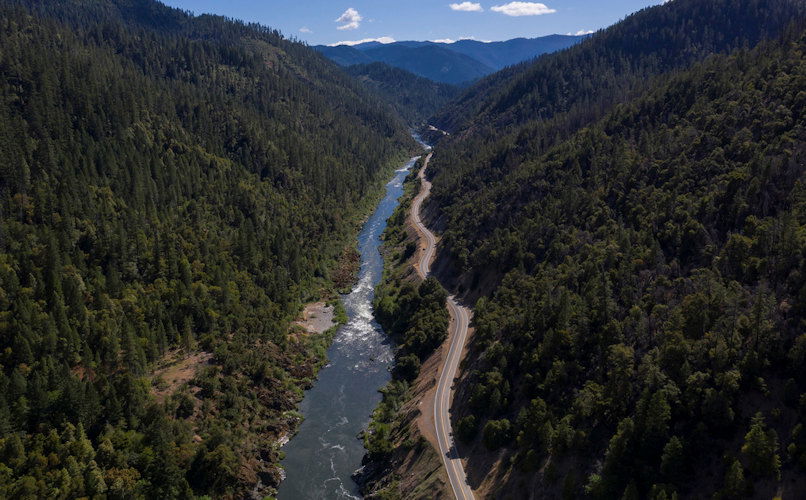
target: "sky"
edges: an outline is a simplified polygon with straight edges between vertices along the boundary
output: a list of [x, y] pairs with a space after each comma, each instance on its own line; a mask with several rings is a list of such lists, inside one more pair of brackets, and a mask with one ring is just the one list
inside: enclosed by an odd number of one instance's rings
[[544, 0], [540, 2], [500, 0], [496, 1], [434, 0], [161, 0], [166, 4], [199, 14], [212, 13], [261, 24], [280, 30], [286, 37], [295, 38], [313, 45], [376, 39], [383, 41], [422, 40], [454, 41], [465, 38], [487, 41], [505, 40], [518, 37], [537, 37], [552, 34], [578, 34], [590, 32], [609, 26], [631, 13], [646, 7], [659, 4], [664, 0]]

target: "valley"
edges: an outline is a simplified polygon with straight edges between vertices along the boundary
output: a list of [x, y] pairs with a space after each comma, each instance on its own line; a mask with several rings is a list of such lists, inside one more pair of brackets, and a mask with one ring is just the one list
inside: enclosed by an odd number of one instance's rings
[[279, 498], [288, 499], [327, 498], [353, 498], [359, 491], [350, 476], [360, 465], [364, 450], [362, 442], [355, 437], [366, 427], [368, 417], [380, 399], [379, 389], [389, 380], [389, 370], [393, 357], [392, 349], [382, 331], [375, 322], [372, 313], [374, 288], [379, 280], [383, 264], [378, 248], [387, 219], [392, 213], [402, 192], [402, 183], [417, 158], [413, 158], [397, 171], [386, 187], [386, 195], [365, 223], [357, 239], [361, 262], [356, 284], [350, 293], [341, 297], [347, 316], [347, 322], [336, 331], [327, 354], [328, 363], [320, 372], [318, 378], [301, 403], [300, 411], [304, 419], [297, 433], [283, 448], [285, 456], [281, 464], [288, 473], [278, 491]]
[[384, 3], [259, 5], [242, 0], [211, 4], [181, 0], [0, 0], [0, 498], [129, 499], [623, 499], [798, 500], [806, 491], [806, 6], [802, 0], [632, 0], [605, 9], [580, 2], [440, 3], [413, 0], [391, 11]]

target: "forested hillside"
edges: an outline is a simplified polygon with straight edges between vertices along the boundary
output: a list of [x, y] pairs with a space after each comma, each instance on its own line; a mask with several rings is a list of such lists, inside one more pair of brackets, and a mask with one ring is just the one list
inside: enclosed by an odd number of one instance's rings
[[[637, 15], [570, 50], [492, 77], [472, 89], [442, 117], [458, 134], [445, 139], [435, 151], [432, 216], [444, 229], [440, 271], [470, 297], [476, 297], [475, 332], [456, 397], [454, 430], [465, 443], [471, 484], [482, 483], [491, 496], [508, 498], [512, 491], [528, 491], [540, 498], [754, 498], [793, 497], [806, 490], [806, 388], [803, 368], [806, 364], [806, 134], [804, 114], [806, 80], [804, 6], [796, 1], [677, 0]], [[711, 52], [732, 51], [733, 55], [716, 56], [682, 69]]]
[[[330, 287], [332, 270], [398, 155], [413, 146], [403, 123], [358, 83], [308, 47], [285, 40], [277, 31], [209, 16], [195, 18], [150, 0], [1, 0], [0, 9], [0, 497], [176, 498], [199, 494], [233, 496], [270, 494], [278, 478], [276, 440], [296, 425], [295, 404], [323, 359], [325, 338], [287, 334], [302, 301]], [[168, 360], [176, 363], [157, 373], [177, 375], [168, 381], [153, 371]]]
[[392, 105], [401, 117], [405, 118], [410, 125], [417, 126], [422, 124], [433, 114], [434, 110], [441, 108], [459, 94], [459, 88], [448, 84], [436, 82], [418, 76], [401, 69], [390, 66], [383, 63], [374, 63], [350, 66], [345, 70], [375, 91], [379, 96]]
[[645, 9], [598, 33], [569, 49], [509, 68], [485, 78], [433, 118], [434, 124], [454, 134], [467, 133], [490, 139], [502, 136], [503, 130], [522, 133], [506, 138], [511, 142], [527, 138], [533, 143], [547, 140], [542, 135], [554, 138], [558, 132], [547, 133], [537, 124], [561, 114], [569, 115], [551, 125], [551, 130], [570, 130], [599, 117], [612, 103], [624, 101], [649, 77], [678, 68], [683, 68], [712, 54], [754, 45], [765, 37], [779, 33], [791, 20], [802, 17], [806, 7], [801, 0], [675, 0], [662, 6]]
[[[459, 210], [495, 211], [496, 207], [479, 204], [479, 195], [499, 184], [516, 184], [517, 178], [507, 178], [521, 162], [538, 157], [579, 130], [601, 118], [617, 104], [629, 101], [698, 59], [744, 47], [752, 47], [765, 38], [780, 36], [793, 21], [802, 23], [806, 16], [806, 3], [794, 0], [751, 1], [723, 0], [676, 0], [667, 4], [642, 11], [563, 52], [544, 56], [532, 64], [502, 71], [471, 88], [431, 120], [452, 133], [441, 141], [432, 161], [434, 184], [428, 207], [442, 226], [448, 227], [442, 247], [442, 267], [450, 262], [456, 275], [469, 269], [470, 252], [477, 248], [473, 241], [486, 236], [500, 226], [479, 224], [478, 218], [467, 219]], [[489, 291], [491, 280], [482, 280], [484, 291]], [[585, 67], [585, 79], [576, 77]], [[716, 32], [717, 18], [722, 28]], [[495, 269], [490, 274], [501, 276]], [[497, 210], [504, 217], [506, 210]]]

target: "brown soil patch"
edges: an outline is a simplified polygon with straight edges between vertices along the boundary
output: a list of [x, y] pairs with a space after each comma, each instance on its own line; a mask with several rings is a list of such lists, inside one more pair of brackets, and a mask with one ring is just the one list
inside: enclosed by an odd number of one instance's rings
[[75, 376], [80, 380], [86, 380], [95, 381], [95, 372], [90, 368], [79, 365], [72, 368], [72, 372], [74, 376]]
[[321, 334], [335, 326], [334, 317], [335, 312], [334, 307], [323, 302], [317, 302], [306, 305], [302, 314], [302, 319], [295, 321], [294, 324], [300, 326], [307, 334]]
[[439, 449], [435, 431], [433, 416], [434, 412], [435, 393], [439, 374], [439, 368], [443, 365], [444, 359], [443, 353], [445, 349], [441, 348], [437, 350], [422, 364], [420, 373], [412, 387], [412, 391], [414, 398], [421, 413], [416, 420], [417, 425], [420, 432], [427, 440], [435, 450]]
[[152, 379], [161, 381], [156, 386], [152, 386], [153, 393], [158, 401], [162, 402], [183, 385], [191, 381], [195, 376], [198, 369], [209, 364], [214, 354], [207, 352], [202, 352], [188, 353], [178, 350], [168, 352], [158, 364], [158, 368], [154, 371]]

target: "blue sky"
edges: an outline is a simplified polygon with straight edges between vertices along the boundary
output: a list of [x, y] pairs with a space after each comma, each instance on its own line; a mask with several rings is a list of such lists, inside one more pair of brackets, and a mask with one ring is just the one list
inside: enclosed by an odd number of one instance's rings
[[557, 33], [562, 34], [584, 32], [609, 26], [631, 13], [645, 7], [662, 3], [663, 0], [544, 0], [540, 2], [500, 0], [496, 1], [432, 0], [161, 0], [168, 5], [192, 11], [197, 14], [213, 13], [263, 24], [280, 30], [287, 36], [306, 41], [312, 45], [381, 38], [397, 40], [455, 40], [463, 38], [473, 38], [479, 40], [504, 40], [517, 37], [534, 37]]

